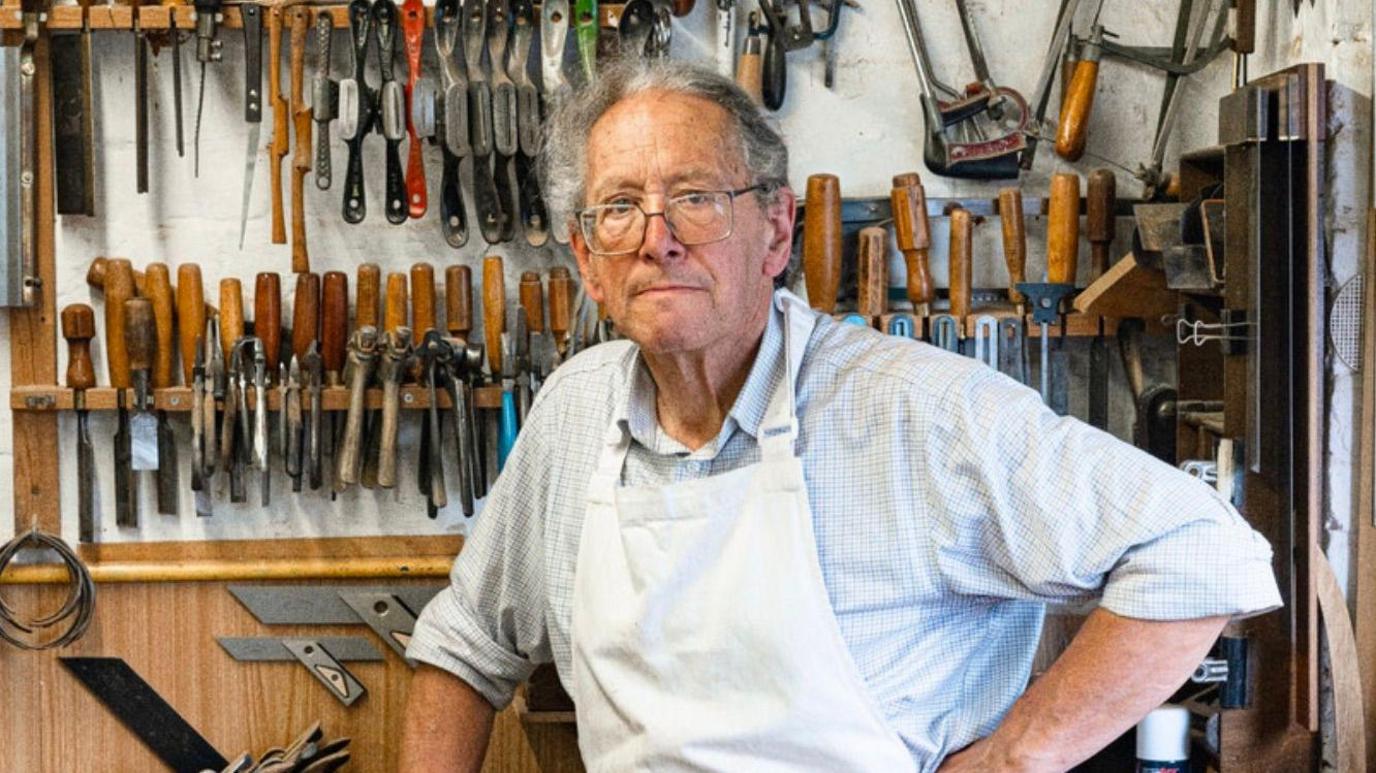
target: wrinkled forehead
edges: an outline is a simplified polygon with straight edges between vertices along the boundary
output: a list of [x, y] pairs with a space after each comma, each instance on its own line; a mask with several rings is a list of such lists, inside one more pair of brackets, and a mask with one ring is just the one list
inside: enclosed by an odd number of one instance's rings
[[668, 186], [687, 179], [730, 184], [744, 177], [744, 166], [738, 131], [724, 108], [704, 98], [673, 92], [652, 90], [638, 93], [618, 102], [605, 112], [592, 127], [587, 145], [585, 193], [589, 199], [608, 187], [642, 187], [651, 180]]

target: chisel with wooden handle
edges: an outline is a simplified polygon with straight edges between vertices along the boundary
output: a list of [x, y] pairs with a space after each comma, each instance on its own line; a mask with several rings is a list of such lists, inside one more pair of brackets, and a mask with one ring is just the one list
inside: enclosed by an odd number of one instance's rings
[[132, 383], [125, 333], [126, 321], [124, 303], [135, 296], [135, 290], [132, 266], [127, 259], [113, 258], [107, 261], [104, 285], [105, 305], [106, 360], [110, 385], [119, 390], [117, 397], [118, 419], [114, 444], [116, 525], [130, 527], [138, 525], [137, 489], [134, 484], [132, 464], [132, 439], [130, 433], [127, 391]]
[[[344, 272], [332, 271], [324, 274], [321, 299], [320, 359], [323, 384], [332, 387], [342, 386], [349, 330], [348, 277]], [[339, 451], [339, 413], [332, 410], [329, 414], [330, 425], [328, 435], [313, 447], [313, 453], [323, 454], [326, 440], [332, 459]]]
[[389, 272], [386, 278], [385, 294], [384, 299], [382, 332], [390, 332], [409, 325], [408, 285], [407, 274], [399, 272]]
[[227, 377], [223, 413], [219, 435], [220, 443], [219, 453], [220, 467], [226, 472], [229, 483], [231, 502], [243, 502], [246, 498], [242, 474], [242, 447], [250, 440], [239, 430], [238, 411], [238, 374], [234, 357], [234, 351], [245, 332], [241, 281], [232, 277], [222, 279], [219, 286], [220, 320], [220, 344]]
[[1063, 416], [1068, 408], [1067, 386], [1065, 381], [1068, 356], [1062, 343], [1053, 357], [1050, 349], [1049, 332], [1051, 322], [1061, 321], [1064, 334], [1064, 325], [1060, 313], [1060, 302], [1073, 292], [1078, 256], [1079, 220], [1079, 176], [1072, 173], [1058, 173], [1052, 177], [1048, 213], [1047, 242], [1047, 281], [1043, 283], [1025, 283], [1019, 287], [1029, 298], [1033, 309], [1033, 320], [1040, 326], [1040, 390], [1044, 403]]
[[957, 335], [962, 353], [971, 354], [966, 343], [967, 321], [971, 311], [972, 300], [973, 242], [973, 220], [968, 210], [957, 208], [949, 213], [949, 279], [950, 312], [957, 322]]
[[1025, 313], [1025, 298], [1016, 286], [1025, 282], [1026, 238], [1022, 196], [1019, 188], [1001, 188], [998, 198], [1004, 258], [1009, 276], [1009, 299], [1016, 307], [1020, 317]]
[[95, 334], [94, 311], [87, 304], [71, 304], [61, 310], [62, 335], [68, 344], [68, 362], [65, 379], [67, 387], [73, 391], [73, 406], [77, 414], [78, 440], [78, 537], [80, 542], [93, 542], [95, 533], [95, 507], [94, 496], [95, 474], [94, 452], [88, 425], [88, 413], [85, 400], [85, 391], [95, 386], [96, 380], [90, 352], [90, 343]]
[[488, 256], [484, 259], [483, 286], [483, 311], [484, 333], [490, 374], [495, 378], [500, 378], [503, 363], [502, 340], [501, 336], [505, 330], [506, 299], [504, 281], [504, 268], [502, 256]]
[[[103, 292], [105, 285], [109, 261], [115, 258], [95, 257], [88, 268], [86, 279], [87, 284], [92, 288]], [[136, 269], [132, 269], [134, 291], [135, 295], [145, 295], [145, 276], [143, 272]], [[204, 313], [207, 317], [216, 315], [216, 307], [208, 303], [204, 303]]]
[[760, 27], [757, 13], [749, 13], [747, 34], [743, 42], [741, 55], [736, 67], [736, 82], [757, 106], [763, 106], [762, 40], [760, 36]]
[[549, 308], [549, 325], [560, 363], [566, 358], [569, 347], [569, 333], [572, 327], [573, 282], [570, 271], [565, 266], [557, 266], [550, 269], [548, 286]]
[[231, 361], [234, 344], [244, 336], [245, 324], [241, 283], [239, 278], [222, 278], [219, 285], [220, 325], [220, 334], [223, 357], [227, 364]]
[[373, 263], [365, 263], [358, 266], [356, 273], [356, 301], [354, 330], [366, 326], [380, 328], [381, 278], [380, 266]]
[[815, 309], [826, 314], [832, 314], [836, 306], [842, 263], [841, 196], [838, 177], [830, 174], [816, 174], [808, 177], [806, 190], [803, 237], [803, 269], [809, 304]]
[[455, 265], [447, 268], [445, 274], [446, 314], [446, 329], [451, 336], [461, 341], [467, 342], [472, 329], [472, 286], [471, 271], [467, 265]]
[[858, 312], [872, 327], [885, 312], [887, 296], [887, 261], [886, 248], [888, 235], [885, 228], [872, 226], [860, 229], [857, 255], [858, 292], [857, 307]]
[[192, 383], [192, 371], [200, 342], [205, 333], [207, 316], [202, 277], [199, 265], [192, 263], [188, 263], [178, 266], [176, 294], [177, 302], [176, 314], [179, 338], [179, 346], [184, 382], [187, 386]]
[[[1089, 174], [1086, 196], [1086, 230], [1091, 249], [1091, 283], [1108, 271], [1111, 249], [1115, 234], [1116, 177], [1110, 169], [1098, 169]], [[1108, 388], [1110, 353], [1104, 334], [1104, 319], [1100, 316], [1096, 335], [1090, 345], [1089, 424], [1105, 430], [1108, 425]]]
[[[129, 298], [124, 303], [125, 320], [124, 337], [128, 365], [134, 394], [133, 408], [128, 424], [131, 465], [131, 475], [139, 471], [158, 469], [157, 419], [152, 415], [153, 397], [150, 383], [157, 346], [157, 333], [153, 305], [148, 298]], [[137, 476], [131, 479], [131, 492], [136, 491]]]
[[267, 96], [273, 111], [273, 134], [270, 146], [271, 226], [271, 243], [276, 244], [287, 244], [287, 239], [282, 188], [282, 162], [290, 148], [290, 110], [281, 88], [280, 76], [283, 18], [284, 11], [282, 5], [271, 5], [267, 9], [269, 40], [268, 65], [269, 87]]
[[1075, 62], [1073, 72], [1064, 96], [1056, 133], [1055, 150], [1058, 156], [1072, 162], [1080, 159], [1084, 154], [1088, 124], [1091, 116], [1103, 41], [1103, 28], [1095, 24], [1090, 39], [1083, 42], [1080, 51], [1080, 58]]
[[[436, 289], [433, 264], [422, 261], [413, 264], [410, 269], [411, 303], [411, 318], [410, 325], [413, 336], [412, 346], [418, 346], [427, 332], [438, 329]], [[412, 370], [413, 381], [419, 379], [419, 370]]]
[[930, 316], [930, 306], [933, 296], [933, 287], [929, 265], [930, 234], [925, 193], [917, 173], [905, 173], [893, 176], [891, 194], [891, 209], [893, 213], [896, 239], [899, 250], [903, 253], [907, 270], [907, 296], [914, 308], [914, 313], [920, 317]]
[[549, 356], [553, 349], [546, 347], [541, 348], [538, 361], [532, 343], [545, 339], [545, 324], [543, 286], [539, 273], [532, 271], [522, 273], [519, 284], [519, 297], [521, 306], [526, 312], [528, 340], [525, 350], [528, 354], [528, 373], [531, 396], [537, 392], [541, 381], [547, 374]]
[[296, 277], [293, 302], [293, 319], [291, 341], [291, 351], [298, 360], [304, 359], [312, 344], [320, 338], [321, 302], [321, 282], [319, 274], [307, 273], [299, 273]]
[[[162, 262], [149, 263], [145, 270], [147, 294], [153, 313], [155, 334], [153, 366], [151, 376], [152, 389], [163, 389], [173, 386], [174, 320], [174, 305], [169, 268]], [[166, 515], [176, 515], [178, 510], [178, 466], [176, 442], [165, 411], [159, 410], [156, 414], [156, 441], [158, 452], [158, 463], [156, 477], [158, 500], [158, 513]]]
[[268, 380], [270, 384], [276, 381], [281, 343], [281, 276], [275, 272], [261, 272], [256, 275], [254, 305], [254, 335], [263, 343]]
[[306, 49], [312, 11], [304, 5], [295, 5], [290, 8], [290, 108], [295, 136], [295, 143], [292, 158], [292, 272], [298, 274], [311, 271], [307, 243], [304, 193], [306, 176], [312, 169], [314, 160], [312, 142], [313, 119], [311, 107], [306, 103], [304, 95], [304, 73]]

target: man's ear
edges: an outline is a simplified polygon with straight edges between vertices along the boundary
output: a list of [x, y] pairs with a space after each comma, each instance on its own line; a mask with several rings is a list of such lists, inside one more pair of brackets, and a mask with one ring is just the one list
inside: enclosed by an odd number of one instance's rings
[[570, 238], [569, 245], [574, 254], [585, 292], [589, 298], [598, 303], [604, 303], [604, 295], [594, 267], [593, 258], [582, 235], [581, 231], [574, 222], [570, 220], [569, 231]]
[[773, 277], [777, 276], [787, 268], [791, 256], [794, 228], [796, 217], [796, 196], [789, 186], [785, 186], [774, 192], [774, 202], [766, 207], [764, 213], [766, 221], [769, 225], [767, 250], [764, 268], [766, 275]]

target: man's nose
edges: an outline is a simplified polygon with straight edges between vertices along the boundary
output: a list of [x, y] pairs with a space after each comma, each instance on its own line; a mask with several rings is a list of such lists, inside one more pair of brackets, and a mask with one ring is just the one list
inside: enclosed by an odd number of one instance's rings
[[667, 218], [662, 212], [647, 216], [644, 237], [640, 252], [642, 258], [664, 261], [676, 260], [682, 258], [684, 253], [684, 247], [673, 234], [668, 224]]

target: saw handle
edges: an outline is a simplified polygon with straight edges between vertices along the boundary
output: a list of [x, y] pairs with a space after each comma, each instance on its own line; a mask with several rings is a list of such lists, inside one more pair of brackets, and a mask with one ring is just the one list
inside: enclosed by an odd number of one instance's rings
[[318, 339], [318, 329], [320, 322], [321, 281], [319, 274], [309, 273], [297, 273], [294, 294], [292, 332], [292, 351], [298, 361], [303, 359], [309, 350], [310, 345]]
[[1013, 187], [1000, 189], [998, 196], [998, 202], [1004, 257], [1009, 277], [1009, 300], [1016, 305], [1021, 306], [1025, 303], [1025, 296], [1016, 289], [1018, 284], [1025, 282], [1026, 248], [1026, 236], [1022, 195], [1020, 189]]
[[356, 277], [357, 281], [355, 319], [355, 330], [368, 326], [378, 328], [380, 319], [379, 311], [381, 284], [381, 276], [380, 267], [374, 263], [365, 263], [358, 266]]
[[206, 328], [206, 310], [202, 277], [199, 265], [194, 263], [187, 263], [179, 266], [177, 277], [177, 323], [184, 384], [191, 385], [193, 381], [193, 369], [198, 347]]
[[321, 295], [321, 312], [320, 351], [323, 371], [329, 376], [333, 385], [343, 374], [349, 329], [348, 286], [347, 274], [340, 271], [331, 271], [324, 274]]
[[1077, 271], [1079, 233], [1080, 177], [1073, 173], [1056, 173], [1051, 180], [1047, 232], [1047, 282], [1054, 284], [1074, 284]]
[[110, 384], [114, 388], [126, 389], [132, 386], [129, 358], [125, 337], [126, 321], [124, 307], [125, 301], [135, 297], [133, 270], [129, 259], [112, 258], [107, 261], [105, 280], [105, 329], [107, 362]]
[[483, 288], [483, 311], [484, 333], [488, 359], [492, 375], [499, 376], [502, 371], [503, 357], [501, 336], [505, 328], [505, 311], [504, 266], [502, 257], [489, 255], [484, 259]]
[[1086, 200], [1086, 223], [1087, 237], [1091, 247], [1092, 278], [1096, 279], [1107, 271], [1110, 258], [1109, 252], [1115, 237], [1116, 223], [1115, 218], [1116, 190], [1116, 177], [1110, 169], [1095, 169], [1088, 177]]
[[815, 309], [828, 315], [834, 312], [839, 288], [842, 260], [841, 195], [838, 176], [830, 174], [814, 174], [808, 178], [805, 199], [803, 242], [803, 258], [804, 276], [809, 303]]
[[1072, 75], [1064, 95], [1060, 117], [1058, 121], [1055, 148], [1057, 155], [1069, 161], [1078, 161], [1084, 154], [1088, 125], [1092, 112], [1094, 96], [1096, 90], [1103, 31], [1101, 27], [1095, 26], [1092, 39], [1086, 42], [1081, 51], [1081, 58], [1075, 63]]
[[150, 302], [155, 324], [155, 344], [151, 383], [154, 388], [165, 388], [173, 385], [173, 345], [174, 303], [169, 268], [165, 263], [154, 262], [147, 265], [145, 271], [147, 291], [146, 295]]
[[241, 281], [237, 278], [225, 278], [220, 281], [219, 289], [220, 321], [220, 333], [222, 353], [227, 367], [231, 363], [233, 346], [244, 336], [245, 325]]
[[960, 336], [964, 337], [966, 320], [970, 313], [972, 302], [972, 262], [973, 220], [968, 210], [957, 208], [949, 213], [949, 289], [951, 314], [957, 318], [960, 328]]
[[925, 192], [917, 173], [906, 173], [892, 177], [891, 202], [897, 244], [904, 256], [907, 269], [907, 295], [920, 315], [925, 316], [933, 296], [933, 288], [929, 264], [930, 235]]
[[470, 268], [465, 265], [455, 265], [447, 268], [445, 274], [446, 312], [446, 329], [453, 337], [466, 341], [472, 329], [472, 281]]
[[68, 342], [68, 362], [65, 379], [67, 387], [74, 390], [85, 390], [95, 386], [96, 380], [90, 349], [91, 342], [95, 334], [94, 312], [90, 305], [78, 303], [65, 306], [60, 313], [63, 338]]

